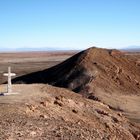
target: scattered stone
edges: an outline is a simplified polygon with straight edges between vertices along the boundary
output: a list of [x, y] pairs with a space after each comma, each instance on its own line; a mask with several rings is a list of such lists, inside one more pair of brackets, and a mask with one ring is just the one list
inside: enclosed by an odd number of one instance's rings
[[140, 66], [140, 61], [136, 61], [135, 65], [138, 66]]
[[29, 109], [34, 112], [35, 111], [37, 107], [33, 105], [26, 104]]
[[123, 116], [121, 112], [117, 113], [121, 118]]
[[115, 123], [118, 123], [120, 121], [115, 117], [113, 116], [111, 117]]
[[88, 96], [88, 99], [91, 99], [96, 101], [100, 101], [99, 98], [93, 95]]
[[64, 97], [62, 96], [56, 96], [55, 99], [58, 100], [63, 101], [64, 99]]
[[17, 135], [18, 137], [22, 137], [24, 135], [22, 133], [18, 132]]
[[57, 100], [56, 101], [55, 99], [54, 104], [61, 106], [63, 106], [62, 102], [61, 102]]
[[135, 80], [136, 85], [140, 85], [139, 83], [140, 82], [135, 79], [134, 82]]
[[46, 120], [47, 116], [42, 114], [41, 113], [40, 118], [45, 118]]
[[81, 125], [81, 122], [79, 121], [76, 123], [79, 125]]
[[102, 110], [96, 109], [96, 112], [103, 115], [109, 116], [109, 113], [104, 111], [105, 110]]
[[123, 72], [122, 68], [117, 67], [116, 73], [117, 75], [122, 73]]
[[47, 101], [43, 101], [39, 103], [45, 107], [46, 107], [48, 106], [48, 102]]
[[74, 109], [71, 111], [74, 113], [78, 113], [78, 111]]
[[30, 132], [31, 137], [32, 136], [35, 136], [37, 134], [35, 133], [37, 132], [34, 131]]

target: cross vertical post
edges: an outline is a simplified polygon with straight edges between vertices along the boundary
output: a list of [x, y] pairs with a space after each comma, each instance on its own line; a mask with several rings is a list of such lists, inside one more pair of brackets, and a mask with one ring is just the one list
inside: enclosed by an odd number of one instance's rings
[[15, 73], [11, 73], [11, 67], [8, 67], [8, 73], [4, 73], [3, 75], [8, 77], [7, 91], [7, 93], [12, 93], [12, 88], [11, 77], [17, 75]]
[[11, 74], [10, 76], [11, 72], [11, 67], [8, 67], [8, 82], [7, 89], [8, 93], [12, 92], [11, 81]]

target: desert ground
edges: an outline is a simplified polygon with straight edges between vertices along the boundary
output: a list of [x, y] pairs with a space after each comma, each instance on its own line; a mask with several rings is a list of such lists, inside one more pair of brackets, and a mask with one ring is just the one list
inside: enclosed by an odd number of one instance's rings
[[[69, 83], [70, 87], [63, 84], [59, 85], [59, 82], [55, 81], [56, 85], [52, 84], [41, 83], [33, 83], [27, 84], [25, 83], [13, 85], [13, 91], [19, 93], [18, 95], [0, 96], [0, 139], [5, 140], [15, 140], [17, 139], [22, 140], [26, 139], [41, 140], [91, 140], [97, 139], [112, 140], [140, 140], [140, 90], [138, 82], [136, 84], [136, 89], [131, 88], [133, 81], [130, 83], [122, 84], [122, 80], [124, 80], [120, 74], [117, 78], [117, 80], [111, 77], [115, 82], [105, 80], [99, 75], [95, 81], [87, 83], [85, 88], [82, 87], [79, 91], [75, 90], [71, 85], [74, 83]], [[25, 75], [36, 72], [45, 70], [54, 66], [70, 58], [79, 52], [72, 51], [68, 52], [43, 52], [1, 53], [0, 56], [0, 74], [1, 79], [0, 92], [2, 93], [6, 91], [6, 84], [3, 84], [6, 80], [2, 73], [7, 72], [7, 67], [11, 65], [12, 71], [16, 73], [18, 77]], [[130, 53], [123, 52], [124, 57], [131, 60], [138, 68], [135, 70], [136, 74], [140, 71], [139, 67], [140, 57], [140, 53], [136, 52]], [[100, 72], [105, 77], [104, 69], [103, 65], [94, 66], [95, 70]], [[91, 56], [89, 55], [83, 61], [87, 68], [89, 66], [87, 62]], [[115, 70], [111, 68], [106, 70], [113, 75], [115, 74], [111, 72]], [[126, 65], [123, 70], [127, 73], [133, 73], [133, 71], [129, 71], [125, 69]], [[121, 59], [119, 55], [120, 62], [126, 62], [125, 58]], [[56, 69], [61, 65], [60, 74], [64, 67], [60, 64]], [[114, 61], [113, 61], [113, 66], [119, 62]], [[104, 56], [104, 50], [99, 52]], [[80, 69], [78, 64], [78, 74], [80, 73]], [[80, 74], [80, 81], [84, 79]], [[94, 61], [94, 65], [98, 65], [99, 61], [96, 64]], [[108, 62], [103, 64], [108, 66]], [[96, 55], [98, 54], [98, 50], [96, 50]], [[114, 51], [111, 55], [114, 57]], [[110, 56], [105, 58], [109, 60]], [[77, 65], [75, 58], [74, 60], [75, 64]], [[80, 63], [81, 58], [77, 61]], [[73, 69], [77, 69], [76, 65]], [[60, 79], [64, 77], [60, 75]], [[66, 70], [62, 75], [65, 75]], [[72, 63], [69, 67], [74, 65]], [[92, 72], [96, 75], [95, 71]], [[56, 79], [58, 74], [56, 73]], [[102, 83], [98, 82], [102, 80]], [[63, 80], [67, 83], [68, 81]], [[67, 63], [67, 60], [64, 65]], [[122, 88], [118, 87], [122, 86]]]
[[2, 76], [4, 72], [8, 72], [7, 71], [8, 66], [11, 66], [13, 72], [14, 72], [19, 76], [30, 73], [36, 71], [42, 70], [48, 68], [57, 64], [61, 62], [70, 57], [76, 53], [78, 52], [74, 51], [61, 51], [63, 52], [57, 51], [59, 52], [13, 52], [9, 53], [5, 52], [6, 53], [0, 53], [0, 83], [1, 83], [7, 80], [6, 78]]

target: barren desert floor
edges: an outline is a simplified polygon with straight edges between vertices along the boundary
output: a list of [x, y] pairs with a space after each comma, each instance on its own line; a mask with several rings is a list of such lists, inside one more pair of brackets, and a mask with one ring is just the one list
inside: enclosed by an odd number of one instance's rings
[[71, 51], [67, 52], [63, 51], [64, 52], [22, 52], [4, 53], [0, 53], [0, 83], [4, 82], [6, 79], [3, 75], [4, 72], [8, 72], [7, 71], [8, 66], [11, 66], [12, 71], [18, 75], [16, 76], [19, 76], [27, 74], [35, 71], [39, 71], [50, 67], [55, 65], [61, 62], [70, 57], [76, 53], [78, 52], [74, 51]]

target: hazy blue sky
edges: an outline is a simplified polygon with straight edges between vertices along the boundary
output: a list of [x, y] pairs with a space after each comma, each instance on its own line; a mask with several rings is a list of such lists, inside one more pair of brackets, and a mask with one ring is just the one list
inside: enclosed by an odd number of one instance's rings
[[140, 0], [0, 0], [0, 48], [9, 47], [15, 48], [20, 47], [46, 47], [70, 49], [80, 49], [87, 48], [93, 46], [105, 47], [112, 48], [117, 48], [129, 46], [134, 45], [140, 46]]

